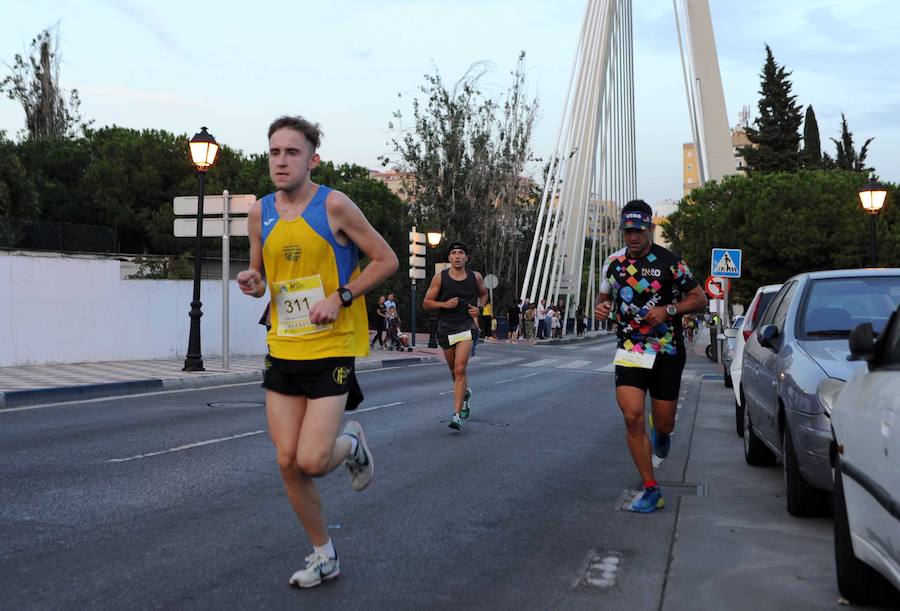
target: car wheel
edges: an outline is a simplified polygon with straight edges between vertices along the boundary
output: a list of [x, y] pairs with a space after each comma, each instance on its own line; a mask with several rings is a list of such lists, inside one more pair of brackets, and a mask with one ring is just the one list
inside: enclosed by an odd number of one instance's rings
[[[743, 405], [741, 401], [735, 400], [735, 418], [736, 432], [739, 437], [744, 437], [745, 432], [744, 425], [744, 409]], [[741, 397], [744, 393], [740, 393]]]
[[887, 603], [896, 592], [892, 585], [880, 574], [868, 565], [857, 558], [853, 550], [841, 472], [837, 467], [834, 472], [834, 493], [833, 497], [834, 521], [834, 546], [838, 587], [841, 595], [854, 604], [876, 604]]
[[770, 466], [775, 464], [775, 456], [771, 451], [756, 434], [753, 430], [749, 412], [745, 407], [743, 410], [743, 421], [744, 429], [743, 442], [745, 461], [752, 466]]
[[724, 384], [726, 388], [733, 388], [733, 382], [731, 374], [730, 369], [728, 370], [724, 370]]
[[705, 349], [705, 353], [708, 359], [712, 361], [716, 361], [715, 360], [712, 355], [712, 346], [710, 343]]
[[807, 483], [800, 470], [795, 447], [790, 432], [789, 427], [785, 425], [783, 436], [783, 467], [785, 487], [785, 494], [788, 514], [798, 517], [820, 515], [828, 509], [827, 492], [814, 487]]

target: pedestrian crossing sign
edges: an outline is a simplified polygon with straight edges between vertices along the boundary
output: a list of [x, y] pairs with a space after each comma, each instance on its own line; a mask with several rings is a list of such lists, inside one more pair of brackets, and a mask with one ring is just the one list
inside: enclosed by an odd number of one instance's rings
[[711, 269], [711, 275], [726, 278], [739, 278], [741, 275], [741, 269], [742, 251], [739, 249], [712, 248]]

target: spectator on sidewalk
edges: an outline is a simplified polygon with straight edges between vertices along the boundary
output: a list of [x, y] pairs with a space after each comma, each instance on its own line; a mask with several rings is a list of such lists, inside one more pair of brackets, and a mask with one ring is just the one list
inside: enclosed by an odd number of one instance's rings
[[508, 337], [507, 341], [512, 342], [517, 341], [520, 315], [520, 308], [521, 300], [517, 303], [512, 303], [507, 311], [508, 323]]
[[536, 313], [537, 339], [545, 339], [549, 333], [549, 329], [547, 325], [547, 308], [545, 299], [541, 299], [537, 306]]
[[482, 330], [482, 336], [486, 338], [493, 337], [492, 327], [493, 309], [493, 305], [491, 301], [488, 301], [482, 309], [480, 325]]
[[528, 304], [523, 313], [524, 336], [526, 340], [531, 340], [535, 339], [535, 308], [533, 304]]
[[379, 343], [380, 348], [384, 349], [384, 338], [386, 327], [386, 312], [385, 303], [386, 299], [384, 295], [378, 297], [378, 301], [373, 307], [373, 314], [372, 319], [375, 330], [375, 334], [370, 343], [370, 348], [374, 348], [376, 341]]
[[576, 310], [575, 318], [576, 328], [576, 335], [579, 336], [583, 335], [585, 331], [586, 321], [585, 312], [583, 306], [580, 304]]

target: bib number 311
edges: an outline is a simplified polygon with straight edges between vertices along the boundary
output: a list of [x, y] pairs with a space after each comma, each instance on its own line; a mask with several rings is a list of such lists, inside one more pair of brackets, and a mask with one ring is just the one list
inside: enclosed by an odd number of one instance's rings
[[277, 335], [282, 336], [299, 336], [323, 331], [333, 328], [331, 323], [317, 325], [310, 322], [309, 313], [311, 306], [325, 298], [322, 282], [319, 274], [287, 281], [274, 283], [276, 305], [278, 320]]

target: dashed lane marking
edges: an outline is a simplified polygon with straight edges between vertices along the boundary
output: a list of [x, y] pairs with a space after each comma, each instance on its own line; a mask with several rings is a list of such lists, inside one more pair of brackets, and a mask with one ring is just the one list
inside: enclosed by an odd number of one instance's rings
[[122, 458], [117, 458], [106, 460], [110, 463], [117, 463], [148, 458], [204, 446], [262, 434], [267, 431], [262, 430], [239, 434], [227, 437], [214, 439], [188, 444], [165, 450], [143, 454]]
[[541, 359], [527, 363], [524, 363], [518, 366], [525, 367], [542, 367], [553, 364], [560, 360], [552, 357], [551, 359]]
[[522, 376], [501, 380], [495, 381], [494, 384], [498, 384], [503, 383], [519, 380], [535, 376], [540, 374], [542, 372], [536, 372]]
[[557, 369], [578, 369], [590, 364], [591, 364], [591, 361], [583, 360], [575, 360], [570, 362], [561, 364], [556, 366]]
[[526, 360], [525, 357], [516, 357], [512, 358], [508, 358], [490, 362], [482, 363], [480, 364], [487, 366], [493, 366], [506, 365], [520, 362], [521, 361]]
[[354, 414], [368, 412], [404, 404], [404, 402], [394, 402], [390, 403], [366, 408], [362, 409], [354, 410], [349, 413]]

